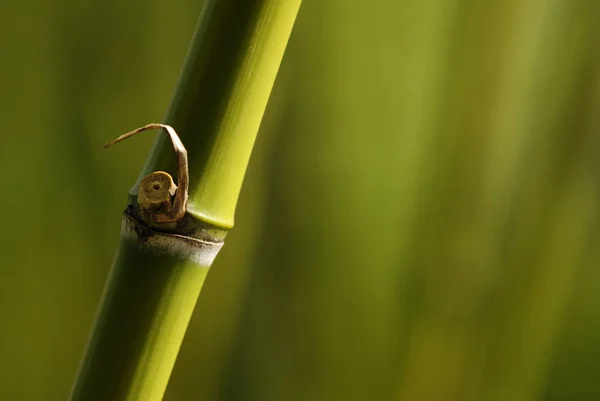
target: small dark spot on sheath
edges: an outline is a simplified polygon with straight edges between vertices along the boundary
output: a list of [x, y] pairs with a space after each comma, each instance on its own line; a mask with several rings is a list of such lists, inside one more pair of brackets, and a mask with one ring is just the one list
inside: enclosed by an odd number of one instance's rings
[[139, 224], [137, 224], [137, 221], [135, 217], [135, 209], [132, 205], [128, 205], [128, 206], [125, 213], [129, 215], [136, 223], [132, 224], [134, 230], [140, 240], [144, 242], [154, 235], [154, 233], [150, 230], [144, 227]]
[[154, 235], [154, 233], [150, 230], [144, 227], [140, 226], [136, 224], [134, 227], [135, 231], [138, 236], [139, 239], [143, 242], [147, 241], [148, 239]]
[[160, 188], [160, 184], [156, 183], [153, 185], [153, 189], [155, 190], [159, 190]]

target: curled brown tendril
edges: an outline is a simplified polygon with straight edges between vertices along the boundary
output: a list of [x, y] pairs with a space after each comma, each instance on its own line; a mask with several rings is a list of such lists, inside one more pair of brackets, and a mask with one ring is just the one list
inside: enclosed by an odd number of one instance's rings
[[185, 215], [188, 196], [189, 178], [187, 152], [176, 132], [171, 126], [157, 123], [152, 123], [124, 134], [104, 145], [105, 149], [136, 134], [143, 131], [155, 129], [164, 129], [169, 135], [173, 145], [177, 158], [177, 185], [174, 184], [172, 178], [168, 173], [160, 171], [152, 173], [145, 177], [140, 184], [140, 189], [138, 195], [138, 203], [143, 214], [148, 218], [159, 223], [165, 223], [178, 221]]

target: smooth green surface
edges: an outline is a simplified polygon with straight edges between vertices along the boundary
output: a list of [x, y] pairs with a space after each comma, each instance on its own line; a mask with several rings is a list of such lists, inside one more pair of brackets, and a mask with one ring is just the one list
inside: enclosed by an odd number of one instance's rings
[[[209, 0], [205, 4], [185, 65], [178, 87], [165, 121], [175, 128], [189, 152], [190, 184], [188, 206], [188, 211], [202, 220], [223, 228], [233, 227], [235, 209], [248, 162], [255, 140], [300, 4], [302, 0]], [[149, 172], [174, 168], [175, 161], [169, 142], [162, 137], [158, 137], [145, 167], [140, 175], [138, 182]]]
[[[288, 0], [248, 1], [241, 8], [236, 1], [210, 0], [205, 3], [166, 122], [175, 127], [187, 150], [190, 182], [187, 212], [220, 228], [232, 228], [236, 203], [256, 136], [300, 3]], [[72, 401], [100, 400], [154, 401], [162, 398], [194, 306], [209, 266], [196, 266], [178, 260], [178, 247], [171, 248], [172, 256], [159, 257], [148, 245], [145, 251], [135, 252], [128, 242], [132, 240], [123, 236], [97, 323], [72, 395]], [[175, 160], [171, 142], [160, 135], [138, 180], [155, 171], [168, 169], [166, 164]], [[137, 245], [146, 244], [145, 238], [136, 238]], [[132, 196], [137, 192], [138, 183], [133, 187]]]
[[140, 250], [139, 245], [126, 238], [122, 238], [104, 294], [101, 307], [76, 385], [71, 400], [76, 401], [92, 400], [157, 401], [161, 400], [195, 305], [209, 268], [169, 255]]

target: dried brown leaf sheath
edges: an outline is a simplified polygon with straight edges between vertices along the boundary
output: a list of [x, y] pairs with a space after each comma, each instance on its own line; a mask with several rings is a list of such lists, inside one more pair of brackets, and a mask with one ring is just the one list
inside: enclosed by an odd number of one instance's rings
[[165, 129], [170, 136], [177, 159], [178, 167], [177, 171], [178, 179], [177, 185], [174, 184], [172, 178], [168, 173], [161, 171], [151, 173], [142, 180], [138, 195], [138, 202], [141, 214], [143, 218], [152, 222], [161, 223], [174, 222], [179, 220], [185, 215], [188, 196], [189, 176], [187, 152], [175, 130], [169, 125], [157, 123], [151, 123], [120, 136], [114, 140], [107, 143], [104, 147], [107, 148], [140, 132], [153, 129]]

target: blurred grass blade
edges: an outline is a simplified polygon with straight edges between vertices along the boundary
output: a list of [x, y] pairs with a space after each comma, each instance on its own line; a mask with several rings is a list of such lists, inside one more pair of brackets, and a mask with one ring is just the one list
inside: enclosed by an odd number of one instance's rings
[[301, 0], [255, 0], [240, 2], [233, 0], [208, 0], [205, 5], [187, 57], [180, 82], [166, 119], [176, 129], [188, 151], [190, 180], [187, 212], [183, 218], [175, 222], [163, 223], [142, 218], [136, 198], [142, 179], [152, 172], [158, 170], [174, 172], [178, 160], [166, 135], [159, 135], [139, 179], [130, 192], [129, 204], [124, 216], [120, 243], [90, 343], [71, 396], [72, 400], [132, 400], [156, 401], [162, 398], [186, 329], [209, 267], [221, 246], [227, 230], [232, 227], [236, 203], [252, 148]]

